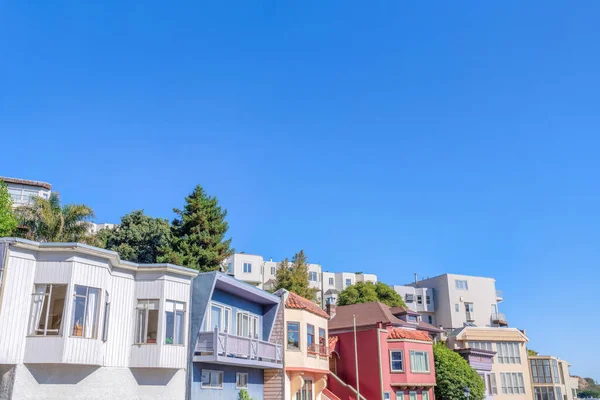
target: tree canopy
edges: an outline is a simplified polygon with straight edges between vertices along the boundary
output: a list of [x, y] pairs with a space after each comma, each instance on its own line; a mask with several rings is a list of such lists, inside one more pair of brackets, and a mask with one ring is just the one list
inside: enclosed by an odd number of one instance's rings
[[281, 262], [276, 271], [275, 278], [274, 290], [285, 289], [315, 302], [318, 288], [311, 288], [309, 285], [309, 276], [307, 259], [303, 250], [300, 250], [300, 252], [295, 254], [290, 264], [287, 258], [282, 262]]
[[5, 182], [0, 180], [0, 237], [11, 236], [15, 230], [17, 226], [17, 219], [14, 214], [12, 210], [12, 199], [9, 193]]
[[532, 349], [527, 348], [528, 357], [529, 356], [537, 356], [538, 354], [538, 352]]
[[435, 397], [440, 400], [451, 400], [464, 398], [464, 390], [467, 386], [470, 390], [470, 400], [483, 400], [485, 397], [485, 391], [484, 382], [474, 369], [468, 363], [468, 362], [457, 353], [447, 348], [444, 343], [440, 342], [434, 345], [434, 355], [436, 378]]
[[42, 242], [82, 242], [86, 243], [93, 242], [93, 237], [89, 234], [90, 224], [89, 220], [94, 217], [94, 213], [91, 207], [83, 204], [69, 204], [62, 206], [60, 200], [59, 194], [53, 191], [48, 199], [37, 197], [32, 198], [33, 204], [18, 207], [15, 211], [19, 224], [25, 228], [25, 238]]
[[405, 307], [406, 305], [401, 296], [388, 285], [381, 282], [374, 283], [370, 282], [358, 282], [350, 286], [340, 292], [337, 303], [339, 306], [379, 301], [392, 307], [401, 306]]
[[158, 257], [158, 262], [168, 262], [188, 267], [204, 272], [218, 270], [223, 260], [232, 255], [234, 251], [231, 247], [231, 239], [224, 238], [228, 230], [228, 224], [225, 219], [227, 211], [220, 206], [216, 197], [209, 196], [200, 185], [197, 185], [191, 194], [186, 197], [183, 210], [173, 209], [178, 217], [173, 220], [171, 228], [172, 238], [172, 245], [164, 249], [164, 253]]
[[101, 247], [118, 252], [121, 258], [125, 260], [140, 263], [154, 263], [158, 262], [158, 258], [170, 247], [172, 236], [169, 223], [166, 219], [158, 218], [154, 218], [144, 214], [143, 210], [136, 210], [121, 217], [121, 224], [111, 229], [103, 229], [97, 234]]

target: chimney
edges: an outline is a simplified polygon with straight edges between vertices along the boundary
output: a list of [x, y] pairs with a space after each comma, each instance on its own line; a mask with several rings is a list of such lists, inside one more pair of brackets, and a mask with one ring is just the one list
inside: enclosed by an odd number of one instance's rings
[[328, 315], [329, 313], [330, 319], [334, 317], [336, 314], [336, 305], [329, 302], [327, 302], [326, 307], [326, 311]]

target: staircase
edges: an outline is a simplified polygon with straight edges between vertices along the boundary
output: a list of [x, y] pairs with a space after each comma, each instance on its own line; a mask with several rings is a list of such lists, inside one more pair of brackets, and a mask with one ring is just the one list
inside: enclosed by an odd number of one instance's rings
[[358, 394], [356, 390], [351, 386], [347, 384], [340, 378], [337, 375], [330, 371], [329, 374], [328, 384], [326, 389], [322, 393], [326, 395], [330, 392], [333, 397], [329, 397], [330, 400], [367, 400], [364, 396]]
[[322, 400], [342, 400], [334, 394], [329, 390], [327, 388], [322, 391], [321, 396]]

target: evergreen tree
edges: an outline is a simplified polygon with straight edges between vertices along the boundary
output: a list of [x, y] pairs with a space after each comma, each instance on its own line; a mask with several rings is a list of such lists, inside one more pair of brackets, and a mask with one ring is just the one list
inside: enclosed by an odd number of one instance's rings
[[436, 377], [435, 397], [440, 400], [452, 400], [464, 398], [464, 388], [468, 387], [470, 390], [470, 400], [483, 400], [485, 397], [485, 387], [482, 379], [472, 367], [457, 353], [447, 348], [443, 342], [436, 343], [433, 347]]
[[291, 264], [291, 266], [287, 258], [280, 264], [276, 271], [275, 279], [274, 290], [285, 289], [315, 302], [318, 289], [316, 288], [311, 288], [309, 285], [309, 278], [307, 258], [303, 250], [300, 250], [300, 252], [295, 254]]
[[223, 260], [232, 255], [235, 250], [230, 247], [232, 238], [224, 239], [228, 229], [228, 224], [225, 219], [227, 211], [220, 206], [216, 197], [209, 197], [201, 186], [197, 185], [191, 194], [185, 198], [186, 203], [183, 210], [175, 209], [173, 211], [179, 216], [173, 220], [171, 230], [173, 238], [171, 246], [162, 248], [163, 255], [158, 257], [159, 262], [168, 262], [205, 272], [219, 269]]
[[170, 225], [167, 220], [160, 218], [154, 218], [144, 214], [143, 210], [136, 210], [126, 215], [121, 218], [121, 224], [111, 229], [103, 229], [96, 235], [101, 247], [115, 251], [125, 260], [140, 263], [156, 263], [164, 250], [169, 248], [171, 244], [171, 237]]
[[15, 230], [17, 226], [17, 220], [12, 210], [12, 199], [9, 193], [5, 182], [0, 180], [0, 237], [11, 236]]
[[401, 296], [388, 285], [381, 282], [374, 283], [370, 282], [357, 282], [356, 284], [349, 286], [340, 292], [337, 303], [338, 306], [372, 302], [376, 302], [378, 301], [393, 307], [400, 306], [407, 307]]

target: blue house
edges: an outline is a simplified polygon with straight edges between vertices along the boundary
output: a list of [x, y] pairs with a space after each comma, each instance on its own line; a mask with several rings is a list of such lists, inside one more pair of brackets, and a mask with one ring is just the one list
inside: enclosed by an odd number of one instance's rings
[[264, 371], [282, 370], [283, 366], [282, 338], [273, 334], [273, 328], [281, 314], [279, 311], [281, 298], [224, 274], [218, 272], [200, 273], [192, 283], [192, 301], [190, 327], [190, 349], [187, 396], [188, 400], [203, 399], [236, 400], [241, 389], [246, 389], [253, 400], [264, 400]]

